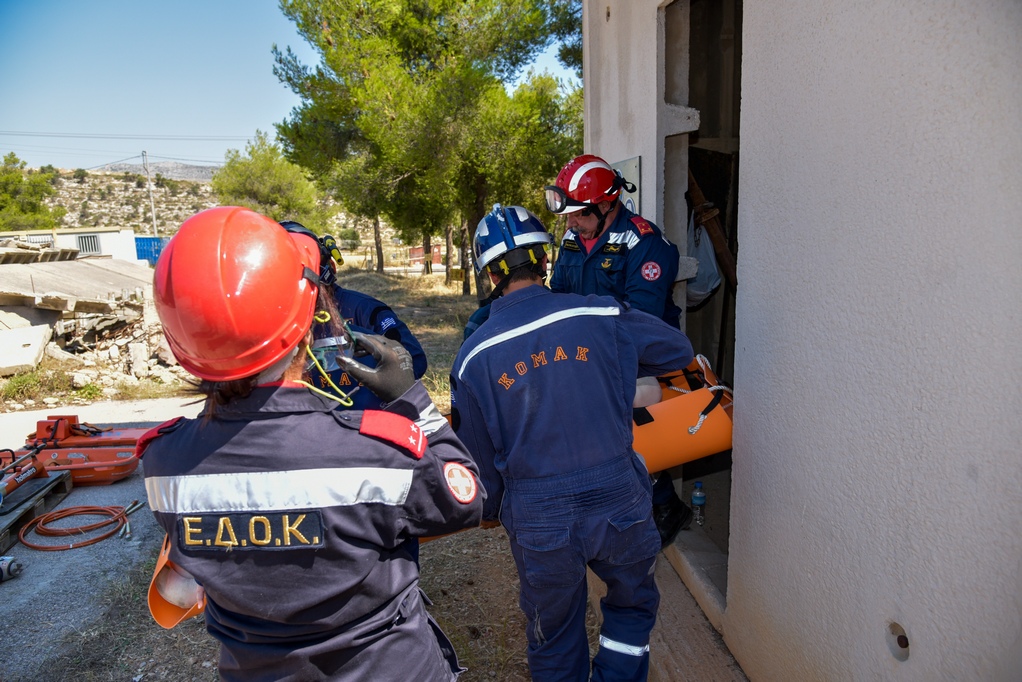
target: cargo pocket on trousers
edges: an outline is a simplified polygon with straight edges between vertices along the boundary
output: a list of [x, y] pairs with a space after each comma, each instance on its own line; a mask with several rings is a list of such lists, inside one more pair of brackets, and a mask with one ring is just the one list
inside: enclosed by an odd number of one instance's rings
[[572, 546], [568, 528], [516, 529], [515, 541], [521, 547], [526, 579], [530, 585], [536, 588], [567, 587], [575, 585], [583, 579], [585, 574], [585, 566], [576, 548]]
[[628, 510], [611, 515], [608, 519], [602, 553], [605, 561], [618, 565], [628, 564], [655, 556], [661, 550], [661, 541], [652, 516], [652, 508], [648, 497], [640, 496]]

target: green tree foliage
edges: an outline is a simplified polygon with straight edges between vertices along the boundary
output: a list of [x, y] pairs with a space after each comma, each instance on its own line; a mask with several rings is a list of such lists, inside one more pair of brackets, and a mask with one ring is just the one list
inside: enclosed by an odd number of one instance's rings
[[313, 229], [321, 230], [332, 212], [322, 203], [318, 190], [301, 167], [285, 159], [279, 146], [258, 130], [254, 140], [246, 145], [245, 154], [233, 149], [227, 152], [224, 165], [214, 173], [211, 184], [220, 204], [244, 206], [277, 220], [295, 220]]
[[[314, 69], [299, 63], [293, 52], [277, 53], [276, 74], [302, 98], [303, 104], [277, 129], [289, 158], [325, 174], [327, 186], [349, 211], [370, 219], [385, 215], [407, 241], [415, 243], [418, 237], [437, 234], [457, 218], [465, 202], [458, 199], [464, 190], [466, 147], [472, 123], [480, 113], [482, 95], [514, 76], [547, 44], [548, 0], [370, 0], [326, 5], [312, 0], [284, 0], [282, 8], [302, 36], [322, 54], [320, 64]], [[486, 182], [468, 192], [476, 204], [485, 204]]]
[[80, 184], [84, 184], [89, 174], [85, 169], [78, 168], [73, 171], [72, 177]]
[[24, 170], [26, 165], [13, 152], [3, 156], [3, 162], [0, 166], [0, 231], [50, 229], [58, 226], [66, 212], [62, 207], [52, 209], [45, 204], [45, 199], [57, 193], [52, 183], [55, 174], [48, 172], [33, 172]]
[[583, 61], [582, 36], [582, 0], [550, 0], [550, 30], [553, 37], [560, 42], [558, 50], [558, 60], [565, 68], [573, 69], [578, 77], [582, 79]]
[[49, 176], [49, 181], [51, 185], [57, 186], [62, 182], [59, 170], [51, 164], [39, 167], [38, 172]]

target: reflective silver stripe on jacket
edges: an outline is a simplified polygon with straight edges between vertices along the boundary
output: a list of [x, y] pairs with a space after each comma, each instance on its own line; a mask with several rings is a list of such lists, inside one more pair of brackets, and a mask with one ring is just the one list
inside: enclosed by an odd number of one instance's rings
[[608, 243], [619, 244], [623, 244], [627, 245], [629, 249], [635, 248], [639, 244], [640, 240], [639, 236], [630, 230], [627, 231], [611, 233], [608, 237]]
[[488, 339], [477, 346], [466, 356], [458, 370], [457, 378], [461, 379], [468, 363], [471, 359], [484, 350], [519, 336], [526, 334], [550, 324], [566, 319], [582, 316], [615, 316], [620, 314], [620, 308], [614, 307], [578, 307], [555, 312], [538, 319], [530, 323], [508, 331]]
[[242, 512], [317, 508], [372, 503], [401, 506], [406, 500], [413, 476], [413, 470], [369, 467], [325, 468], [270, 472], [257, 472], [155, 477], [146, 478], [145, 484], [150, 506], [154, 511], [179, 514], [205, 512]]
[[600, 647], [623, 654], [634, 656], [642, 656], [648, 653], [649, 649], [649, 645], [641, 646], [630, 645], [610, 639], [602, 635], [598, 638]]
[[447, 424], [447, 421], [431, 401], [429, 406], [419, 413], [419, 418], [415, 420], [415, 423], [427, 437], [443, 426]]

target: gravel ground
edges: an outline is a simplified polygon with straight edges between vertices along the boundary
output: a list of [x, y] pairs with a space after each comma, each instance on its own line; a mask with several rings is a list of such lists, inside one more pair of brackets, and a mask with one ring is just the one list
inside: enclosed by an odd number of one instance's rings
[[[156, 558], [163, 534], [149, 510], [146, 506], [130, 516], [132, 535], [130, 539], [111, 537], [96, 544], [65, 551], [38, 551], [17, 543], [3, 553], [23, 563], [23, 572], [16, 578], [0, 583], [0, 659], [3, 663], [0, 675], [1, 680], [45, 680], [48, 662], [58, 657], [67, 635], [85, 633], [106, 608], [100, 601], [107, 587], [118, 582], [132, 569]], [[152, 426], [178, 415], [193, 416], [198, 413], [199, 405], [186, 405], [187, 399], [164, 399], [132, 402], [105, 402], [77, 408], [57, 408], [0, 415], [0, 446], [15, 449], [23, 445], [26, 434], [34, 431], [36, 422], [50, 414], [77, 414], [82, 421], [101, 426], [133, 427]], [[57, 509], [86, 505], [127, 507], [134, 500], [146, 501], [141, 465], [130, 477], [106, 486], [77, 486], [57, 505]], [[93, 521], [98, 517], [75, 517], [66, 520], [66, 525], [76, 526]]]

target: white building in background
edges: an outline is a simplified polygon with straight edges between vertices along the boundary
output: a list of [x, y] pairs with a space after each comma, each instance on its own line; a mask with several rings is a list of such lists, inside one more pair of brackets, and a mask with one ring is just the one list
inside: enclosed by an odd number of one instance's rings
[[51, 230], [39, 230], [0, 232], [0, 239], [16, 239], [45, 248], [47, 247], [67, 252], [77, 251], [77, 258], [96, 257], [107, 257], [121, 260], [134, 261], [138, 260], [136, 246], [136, 236], [133, 230], [114, 227], [91, 227], [89, 228], [63, 228]]
[[[584, 4], [586, 150], [618, 163], [639, 158], [641, 211], [683, 245], [688, 158], [722, 153], [740, 159], [737, 181], [738, 284], [731, 339], [724, 343], [735, 386], [733, 469], [724, 472], [731, 489], [724, 589], [689, 572], [687, 583], [751, 680], [1022, 680], [1022, 333], [1022, 4], [1015, 0], [922, 2], [918, 0], [742, 2], [738, 0], [587, 0]], [[711, 338], [699, 320], [688, 317], [693, 339]]]

